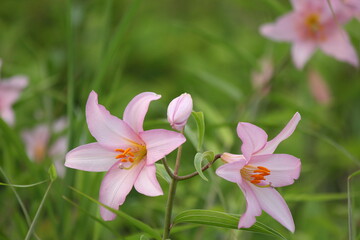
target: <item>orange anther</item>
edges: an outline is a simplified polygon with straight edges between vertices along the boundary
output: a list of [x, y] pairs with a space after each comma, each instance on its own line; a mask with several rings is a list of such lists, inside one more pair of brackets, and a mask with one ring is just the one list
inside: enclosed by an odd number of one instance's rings
[[258, 169], [259, 170], [255, 170], [252, 172], [257, 173], [267, 173], [267, 171]]
[[132, 152], [128, 152], [128, 155], [132, 157], [134, 157], [134, 154]]
[[260, 166], [256, 167], [261, 170], [263, 170], [267, 172], [270, 172], [270, 170], [265, 167]]
[[132, 163], [133, 161], [134, 163], [134, 159], [130, 157], [130, 158], [127, 159]]
[[255, 179], [253, 180], [265, 180], [264, 176], [259, 174], [256, 174], [251, 176], [253, 178]]
[[252, 180], [251, 183], [256, 184], [260, 183], [260, 180]]
[[122, 158], [122, 154], [118, 155], [115, 157], [117, 159]]
[[127, 159], [121, 159], [121, 162], [127, 162]]
[[123, 153], [125, 151], [122, 149], [115, 149], [116, 152], [120, 152]]
[[127, 154], [131, 149], [132, 148], [127, 148], [124, 152], [124, 154]]

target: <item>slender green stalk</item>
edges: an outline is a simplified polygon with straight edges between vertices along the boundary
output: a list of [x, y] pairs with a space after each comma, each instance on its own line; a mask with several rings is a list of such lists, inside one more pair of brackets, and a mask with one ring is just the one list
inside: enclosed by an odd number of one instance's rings
[[176, 161], [173, 175], [175, 176], [172, 180], [169, 187], [169, 190], [167, 202], [165, 214], [165, 222], [164, 227], [163, 240], [165, 240], [169, 238], [171, 226], [171, 222], [172, 210], [175, 197], [177, 184], [178, 180], [175, 178], [177, 177], [180, 165], [181, 155], [182, 151], [182, 147], [181, 145], [178, 149]]
[[45, 181], [41, 181], [36, 183], [24, 185], [10, 184], [0, 182], [0, 185], [14, 187], [22, 188], [26, 188], [36, 186], [46, 182], [50, 180], [43, 180]]
[[42, 200], [37, 211], [33, 220], [30, 226], [27, 234], [25, 238], [25, 240], [29, 240], [34, 230], [34, 228], [37, 222], [39, 216], [44, 204], [50, 190], [52, 185], [53, 181], [50, 181], [50, 182]]
[[351, 182], [352, 178], [358, 175], [360, 175], [360, 170], [359, 170], [350, 175], [347, 180], [347, 190], [348, 208], [348, 220], [349, 236], [349, 240], [355, 240], [356, 236], [356, 231], [354, 226], [352, 206], [353, 204], [352, 200], [353, 196], [351, 194], [352, 189]]
[[[5, 179], [10, 185], [9, 185], [11, 189], [15, 195], [16, 198], [25, 217], [25, 219], [30, 228], [31, 225], [31, 220], [27, 211], [24, 204], [19, 195], [15, 189], [13, 185], [12, 187], [10, 180], [5, 173], [1, 167], [0, 166], [0, 171], [4, 177]], [[36, 234], [35, 232], [34, 235], [37, 238], [35, 239], [40, 239]]]
[[75, 50], [74, 43], [72, 16], [72, 0], [67, 0], [67, 11], [68, 15], [66, 20], [67, 30], [67, 64], [68, 62], [67, 71], [67, 107], [68, 127], [69, 125], [68, 132], [68, 148], [71, 149], [74, 143], [73, 136], [74, 129], [73, 125], [74, 115], [74, 58], [75, 54], [74, 53]]

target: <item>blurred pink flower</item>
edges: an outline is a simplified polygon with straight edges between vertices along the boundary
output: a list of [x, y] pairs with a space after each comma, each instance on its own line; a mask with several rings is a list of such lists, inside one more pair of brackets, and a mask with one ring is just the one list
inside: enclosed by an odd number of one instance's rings
[[182, 94], [178, 97], [172, 100], [169, 105], [167, 111], [167, 115], [168, 121], [172, 127], [172, 128], [176, 130], [181, 131], [183, 130], [191, 113], [193, 108], [193, 104], [192, 99], [190, 94], [186, 93]]
[[291, 0], [294, 11], [281, 17], [274, 23], [262, 25], [259, 31], [265, 36], [276, 41], [285, 41], [293, 43], [292, 50], [292, 54], [293, 60], [297, 68], [301, 69], [318, 47], [325, 53], [341, 61], [347, 62], [358, 67], [358, 60], [356, 52], [352, 45], [346, 32], [340, 26], [350, 19], [347, 13], [339, 0], [330, 0], [332, 8], [329, 7], [328, 0]]
[[317, 102], [323, 105], [327, 105], [331, 103], [332, 98], [331, 95], [330, 90], [326, 82], [320, 74], [320, 73], [314, 70], [311, 70], [308, 75], [308, 81], [310, 90], [312, 94]]
[[[6, 122], [11, 125], [13, 125], [15, 120], [14, 117], [14, 113], [12, 107], [12, 106], [16, 101], [19, 97], [22, 90], [27, 86], [28, 82], [27, 78], [24, 76], [15, 76], [8, 79], [4, 79], [3, 81], [0, 81], [0, 117]], [[0, 61], [0, 69], [1, 67], [1, 59]]]
[[341, 0], [342, 4], [343, 4], [345, 9], [343, 10], [345, 11], [344, 14], [346, 14], [350, 17], [348, 18], [355, 17], [359, 20], [360, 20], [360, 1], [358, 0]]
[[267, 95], [270, 90], [270, 85], [268, 84], [272, 77], [274, 72], [274, 67], [272, 62], [270, 58], [266, 57], [265, 57], [261, 59], [260, 60], [260, 70], [258, 71], [253, 71], [251, 75], [251, 79], [252, 83], [254, 89], [261, 92], [263, 95]]
[[46, 125], [38, 125], [37, 127], [31, 130], [28, 130], [24, 131], [22, 135], [25, 142], [27, 153], [30, 159], [38, 163], [43, 161], [47, 155], [50, 133], [49, 127]]
[[[107, 171], [100, 188], [100, 202], [112, 208], [116, 209], [124, 203], [126, 197], [134, 185], [137, 191], [148, 196], [157, 196], [163, 194], [161, 187], [157, 181], [156, 174], [155, 162], [162, 158], [184, 143], [186, 139], [182, 134], [176, 132], [160, 129], [143, 131], [143, 122], [151, 101], [159, 99], [161, 96], [151, 92], [145, 92], [138, 95], [133, 98], [125, 109], [122, 120], [110, 114], [106, 108], [98, 103], [98, 98], [96, 93], [92, 91], [89, 96], [86, 106], [86, 118], [89, 130], [97, 142], [84, 145], [78, 147], [69, 152], [66, 156], [65, 166], [81, 170], [97, 172]], [[100, 213], [103, 219], [107, 221], [115, 218], [115, 214], [101, 206]]]
[[[27, 130], [22, 133], [22, 136], [26, 146], [26, 150], [28, 155], [31, 160], [37, 163], [41, 163], [47, 157], [51, 158], [57, 170], [57, 172], [60, 177], [64, 177], [65, 173], [64, 163], [64, 159], [67, 148], [67, 138], [62, 136], [57, 138], [55, 142], [51, 143], [50, 144], [51, 132], [50, 126], [43, 124], [41, 124], [31, 130]], [[54, 134], [58, 133], [64, 130], [66, 126], [66, 118], [61, 118], [55, 122], [53, 130]]]
[[267, 135], [265, 131], [255, 125], [248, 123], [240, 122], [237, 127], [237, 132], [239, 137], [243, 143], [241, 148], [243, 155], [225, 153], [220, 157], [227, 162], [216, 170], [216, 174], [227, 180], [238, 184], [245, 196], [247, 204], [246, 212], [241, 216], [238, 226], [240, 228], [250, 228], [256, 221], [255, 217], [261, 215], [262, 209], [292, 232], [294, 232], [295, 228], [291, 213], [286, 203], [279, 193], [273, 188], [293, 184], [294, 180], [299, 177], [301, 165], [300, 159], [290, 155], [284, 154], [272, 154], [279, 143], [287, 138], [292, 134], [301, 118], [297, 112], [286, 126], [274, 139], [267, 141]]

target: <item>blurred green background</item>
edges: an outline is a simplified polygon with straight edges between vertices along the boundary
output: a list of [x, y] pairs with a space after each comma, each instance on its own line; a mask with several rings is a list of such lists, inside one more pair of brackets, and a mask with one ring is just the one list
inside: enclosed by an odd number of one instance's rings
[[[166, 109], [169, 102], [183, 92], [191, 93], [194, 101], [194, 110], [204, 112], [206, 127], [204, 150], [239, 153], [241, 143], [235, 134], [238, 121], [250, 122], [263, 128], [272, 139], [298, 110], [303, 117], [295, 133], [278, 147], [276, 152], [294, 155], [302, 160], [302, 174], [294, 185], [278, 189], [288, 203], [297, 229], [293, 235], [265, 213], [257, 219], [280, 232], [288, 239], [349, 239], [347, 177], [360, 168], [360, 73], [358, 69], [318, 52], [311, 59], [303, 70], [297, 70], [291, 62], [290, 44], [274, 42], [261, 36], [258, 29], [260, 25], [271, 22], [291, 9], [289, 1], [281, 0], [196, 0], [190, 1], [160, 0], [156, 1], [134, 0], [51, 0], [0, 0], [0, 57], [3, 61], [1, 77], [5, 78], [18, 74], [28, 75], [29, 84], [15, 105], [16, 125], [9, 129], [2, 123], [0, 139], [1, 167], [0, 182], [10, 182], [16, 184], [28, 184], [48, 179], [47, 170], [53, 160], [49, 157], [40, 162], [30, 161], [25, 154], [25, 146], [20, 133], [41, 124], [51, 125], [59, 118], [67, 116], [69, 120], [68, 132], [52, 135], [50, 145], [60, 135], [67, 136], [70, 148], [93, 141], [85, 122], [85, 104], [91, 89], [99, 93], [99, 102], [107, 107], [112, 114], [121, 118], [123, 110], [132, 97], [143, 91], [152, 91], [162, 95], [160, 100], [152, 103], [145, 122], [145, 128], [170, 128], [166, 120]], [[97, 222], [90, 215], [100, 220], [97, 205], [70, 190], [70, 185], [96, 199], [103, 174], [66, 169], [66, 177], [57, 179], [51, 189], [34, 230], [40, 239], [145, 239], [138, 230], [119, 217], [113, 222]], [[210, 182], [205, 182], [199, 177], [179, 183], [175, 202], [174, 215], [188, 209], [206, 209], [241, 214], [245, 208], [244, 197], [236, 185], [215, 176], [216, 165], [205, 173]], [[28, 225], [12, 188], [0, 185], [0, 239], [23, 239], [28, 231]], [[120, 209], [155, 228], [162, 230], [166, 196], [150, 198], [132, 191]], [[274, 239], [274, 237], [242, 231], [192, 225], [172, 235], [172, 239]], [[46, 190], [47, 183], [33, 187], [15, 189], [33, 219]], [[330, 91], [331, 101], [326, 104], [317, 101], [309, 86], [309, 74], [315, 70], [322, 76]], [[253, 87], [252, 82], [253, 72], [260, 71], [263, 57], [272, 63], [274, 71], [266, 90]], [[360, 224], [359, 177], [352, 178], [352, 223], [358, 239], [360, 239]], [[184, 146], [181, 174], [194, 172], [193, 158], [197, 150], [189, 140]], [[358, 53], [360, 52], [360, 21], [352, 20], [345, 26]], [[63, 195], [77, 203], [85, 212], [65, 201]], [[190, 120], [187, 135], [196, 130], [195, 122]], [[165, 195], [169, 185], [159, 176]], [[174, 152], [167, 158], [173, 167], [175, 156]]]

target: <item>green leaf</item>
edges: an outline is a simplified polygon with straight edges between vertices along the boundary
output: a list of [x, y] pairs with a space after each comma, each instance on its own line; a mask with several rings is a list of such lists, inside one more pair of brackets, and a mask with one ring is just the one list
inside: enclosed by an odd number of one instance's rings
[[123, 212], [119, 210], [116, 210], [105, 205], [95, 199], [80, 191], [70, 186], [69, 187], [69, 188], [93, 202], [105, 208], [114, 213], [121, 218], [126, 220], [126, 222], [130, 224], [147, 233], [154, 238], [158, 240], [161, 240], [161, 237], [159, 233], [151, 227], [148, 225], [138, 220]]
[[105, 225], [104, 221], [97, 217], [91, 214], [90, 214], [88, 210], [81, 207], [77, 204], [65, 196], [62, 196], [63, 199], [77, 208], [83, 212], [91, 218], [100, 224], [104, 227], [106, 228], [114, 234], [118, 236], [117, 237], [121, 239], [120, 237], [121, 237], [118, 232], [110, 227], [106, 224]]
[[168, 183], [170, 184], [172, 179], [171, 178], [167, 172], [163, 164], [157, 164], [156, 162], [155, 166], [156, 164], [156, 174], [162, 178]]
[[203, 160], [202, 153], [196, 153], [195, 157], [194, 158], [194, 165], [196, 170], [199, 174], [199, 175], [203, 180], [208, 181], [208, 180], [204, 174], [203, 175], [202, 168], [202, 162]]
[[214, 152], [210, 151], [207, 151], [203, 153], [202, 156], [203, 160], [205, 160], [209, 162], [213, 161], [215, 156]]
[[197, 153], [194, 158], [194, 165], [196, 170], [199, 174], [200, 177], [206, 181], [209, 181], [203, 173], [202, 168], [202, 164], [204, 160], [208, 162], [212, 161], [214, 158], [214, 153], [211, 151], [207, 151], [203, 153]]
[[50, 175], [50, 180], [53, 181], [57, 179], [57, 172], [55, 167], [54, 164], [52, 164], [49, 169], [48, 171], [49, 177]]
[[[192, 209], [182, 212], [175, 217], [174, 221], [174, 225], [181, 223], [190, 223], [206, 225], [210, 226], [226, 228], [233, 229], [238, 229], [239, 217], [241, 216], [222, 212], [207, 210]], [[285, 237], [275, 230], [257, 221], [252, 227], [248, 228], [239, 229], [239, 230], [243, 230], [248, 231], [270, 235], [284, 239], [286, 239]]]
[[197, 151], [201, 151], [201, 150], [203, 143], [205, 132], [205, 125], [204, 116], [203, 112], [192, 112], [192, 116], [193, 116], [196, 122], [197, 126], [197, 130], [198, 142]]

